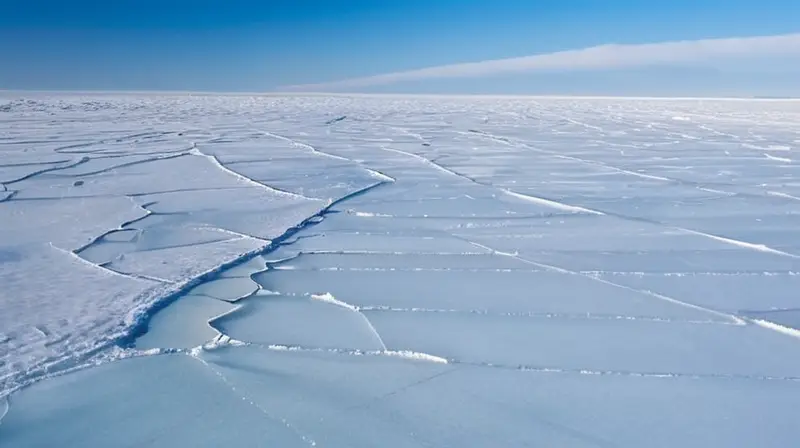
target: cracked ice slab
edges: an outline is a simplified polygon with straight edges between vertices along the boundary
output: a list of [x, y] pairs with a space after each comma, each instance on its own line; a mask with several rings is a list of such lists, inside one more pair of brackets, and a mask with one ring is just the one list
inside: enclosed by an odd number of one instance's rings
[[[17, 195], [19, 199], [51, 197], [102, 195], [139, 195], [174, 190], [196, 190], [241, 187], [250, 185], [238, 181], [230, 175], [223, 172], [211, 162], [202, 157], [188, 155], [179, 157], [160, 159], [149, 163], [125, 166], [109, 172], [103, 172], [84, 179], [85, 183], [78, 188], [73, 185], [75, 179], [70, 177], [54, 177], [32, 178], [14, 185], [22, 191]], [[165, 173], [182, 173], [179, 175], [165, 175]]]
[[633, 288], [653, 291], [671, 297], [679, 297], [684, 301], [704, 307], [736, 313], [746, 310], [763, 310], [798, 307], [797, 291], [800, 291], [800, 272], [766, 272], [762, 271], [722, 273], [712, 272], [693, 272], [689, 271], [665, 275], [637, 273], [597, 273], [600, 278]]
[[[230, 240], [236, 237], [219, 229], [193, 226], [186, 226], [178, 224], [161, 223], [157, 226], [149, 226], [154, 220], [162, 221], [160, 216], [151, 215], [137, 222], [138, 228], [134, 228], [130, 225], [121, 230], [115, 230], [102, 236], [89, 245], [76, 252], [79, 256], [93, 263], [104, 265], [123, 258], [130, 253], [186, 248]], [[142, 224], [147, 224], [147, 228]]]
[[[160, 217], [161, 225], [179, 225], [187, 228], [196, 227], [210, 227], [266, 240], [274, 239], [284, 233], [287, 229], [300, 223], [307, 218], [319, 212], [325, 205], [325, 201], [291, 197], [250, 185], [245, 188], [223, 189], [197, 192], [185, 191], [151, 194], [142, 196], [136, 199], [147, 205], [147, 209], [158, 215], [160, 213], [170, 215]], [[132, 223], [129, 227], [148, 229], [150, 222]], [[157, 228], [151, 232], [158, 232]]]
[[189, 293], [214, 298], [218, 300], [229, 302], [235, 302], [248, 297], [256, 293], [260, 286], [248, 276], [242, 277], [232, 277], [222, 276], [211, 281], [202, 283], [190, 290]]
[[280, 345], [318, 348], [364, 350], [362, 351], [381, 350], [385, 348], [380, 338], [375, 332], [370, 323], [360, 312], [310, 297], [289, 297], [278, 295], [259, 295], [248, 298], [235, 310], [212, 321], [212, 326], [221, 332], [235, 339], [265, 345]]
[[[37, 173], [71, 165], [71, 161], [67, 158], [61, 157], [53, 157], [55, 160], [46, 163], [47, 155], [43, 154], [38, 157], [33, 157], [29, 154], [25, 154], [24, 161], [19, 161], [14, 156], [13, 152], [4, 152], [4, 159], [2, 164], [0, 164], [0, 182], [5, 183], [12, 184]], [[30, 162], [26, 161], [33, 160]]]
[[499, 191], [495, 192], [470, 185], [466, 187], [454, 186], [448, 182], [433, 184], [415, 182], [408, 186], [403, 185], [403, 177], [399, 177], [398, 186], [393, 189], [385, 189], [374, 194], [354, 199], [338, 209], [351, 209], [365, 216], [385, 217], [448, 218], [461, 218], [465, 220], [471, 217], [480, 218], [505, 218], [524, 217], [531, 218], [552, 216], [557, 214], [566, 215], [574, 214], [570, 211], [566, 211], [514, 198]]
[[215, 156], [233, 170], [246, 176], [256, 182], [266, 183], [281, 190], [308, 197], [328, 200], [342, 197], [385, 179], [378, 179], [355, 162], [347, 159], [337, 159], [314, 153], [305, 148], [277, 139], [263, 137], [248, 142], [200, 144], [199, 149], [205, 153]]
[[479, 248], [460, 239], [444, 235], [435, 236], [427, 235], [422, 236], [360, 233], [339, 233], [331, 232], [300, 239], [288, 246], [287, 250], [305, 252], [339, 252], [372, 253], [422, 253], [434, 255], [440, 253], [448, 254], [471, 253], [489, 253], [484, 249]]
[[3, 245], [22, 245], [32, 243], [49, 243], [66, 250], [73, 250], [81, 248], [109, 230], [118, 227], [121, 223], [145, 216], [145, 211], [127, 197], [95, 197], [91, 198], [64, 198], [31, 202], [17, 201], [10, 201], [2, 204], [2, 218], [3, 226], [0, 234]]
[[[282, 261], [270, 264], [276, 269], [294, 271], [396, 271], [444, 271], [503, 270], [507, 271], [520, 270], [530, 271], [536, 268], [509, 257], [484, 252], [466, 255], [460, 254], [439, 254], [435, 255], [423, 254], [370, 254], [356, 253], [348, 254], [311, 252], [302, 254]], [[270, 276], [264, 276], [265, 281]]]
[[366, 447], [379, 445], [393, 447], [420, 446], [421, 440], [413, 434], [417, 431], [405, 415], [399, 419], [385, 418], [390, 411], [382, 405], [383, 399], [448, 371], [452, 368], [444, 364], [377, 355], [343, 355], [329, 352], [277, 351], [256, 347], [244, 347], [202, 353], [201, 357], [239, 389], [245, 391], [249, 398], [270, 412], [283, 417], [301, 432], [313, 438], [319, 446], [339, 446]]
[[[194, 138], [210, 138], [202, 132], [174, 130], [179, 124], [154, 123], [144, 111], [145, 103], [135, 105], [118, 99], [107, 102], [65, 102], [56, 108], [62, 120], [40, 122], [34, 117], [13, 124], [8, 141], [0, 141], [5, 173], [20, 177], [10, 187], [3, 186], [1, 250], [3, 254], [0, 275], [4, 294], [15, 298], [2, 303], [29, 313], [25, 315], [10, 311], [1, 316], [4, 346], [0, 376], [3, 380], [1, 394], [45, 373], [69, 367], [108, 345], [135, 325], [152, 304], [192, 277], [215, 270], [219, 265], [265, 247], [269, 241], [319, 211], [326, 202], [284, 196], [250, 184], [225, 171], [207, 159], [188, 154]], [[124, 111], [142, 114], [128, 118], [138, 122], [133, 126], [108, 123], [108, 115]], [[53, 107], [52, 101], [18, 104], [33, 116]], [[176, 286], [157, 285], [163, 281], [174, 281]]]
[[140, 275], [158, 278], [173, 282], [178, 282], [193, 278], [213, 269], [222, 264], [231, 262], [246, 254], [257, 251], [265, 246], [263, 241], [245, 237], [231, 239], [223, 241], [189, 246], [129, 253], [105, 265], [109, 269], [126, 274]]
[[[318, 445], [365, 447], [375, 446], [408, 447], [419, 445], [481, 447], [496, 443], [499, 437], [511, 445], [540, 444], [586, 447], [609, 446], [703, 446], [751, 441], [756, 445], [770, 441], [779, 445], [791, 439], [791, 412], [800, 390], [797, 382], [736, 379], [699, 379], [683, 377], [646, 377], [527, 371], [403, 361], [382, 356], [343, 356], [330, 353], [291, 351], [274, 352], [253, 346], [203, 353], [202, 357], [253, 400], [271, 412], [279, 413], [301, 431], [313, 436]], [[733, 421], [750, 421], [753, 405], [767, 414], [748, 425], [736, 425]]]
[[[0, 442], [5, 446], [28, 447], [60, 445], [73, 446], [114, 446], [123, 441], [134, 446], [150, 445], [167, 447], [188, 444], [195, 446], [230, 444], [241, 446], [262, 444], [291, 447], [309, 447], [306, 442], [279, 420], [270, 418], [256, 405], [250, 403], [222, 377], [186, 354], [139, 357], [52, 379], [17, 394], [12, 408], [2, 423]], [[32, 431], [43, 424], [47, 425], [48, 431]], [[176, 418], [163, 418], [167, 414]]]
[[[12, 239], [0, 233], [0, 273], [37, 270], [58, 280], [52, 292], [47, 279], [32, 274], [26, 287], [50, 301], [57, 291], [76, 316], [100, 314], [96, 327], [61, 344], [48, 309], [34, 301], [19, 309], [37, 316], [16, 316], [28, 333], [0, 334], [0, 346], [15, 349], [19, 334], [48, 343], [13, 351], [1, 369], [37, 374], [44, 353], [53, 373], [85, 360], [91, 362], [144, 353], [113, 347], [95, 358], [73, 358], [76, 347], [93, 347], [133, 328], [145, 353], [190, 353], [198, 358], [162, 356], [119, 362], [41, 382], [10, 397], [11, 408], [0, 433], [0, 446], [8, 424], [14, 425], [12, 445], [55, 445], [39, 423], [54, 423], [76, 446], [109, 446], [105, 426], [129, 436], [132, 444], [273, 444], [277, 446], [481, 446], [494, 445], [627, 446], [790, 445], [798, 436], [791, 419], [798, 374], [793, 296], [796, 246], [793, 241], [800, 186], [795, 179], [798, 111], [796, 102], [507, 99], [101, 95], [47, 96], [0, 103], [2, 164], [42, 163], [19, 170], [24, 180], [5, 186], [0, 214], [27, 204], [46, 217], [45, 200], [128, 196], [152, 213], [144, 219], [103, 218], [92, 207], [61, 236], [58, 226], [32, 224], [35, 234], [16, 229], [10, 235], [33, 245], [56, 239], [80, 246], [46, 246], [89, 271], [21, 264]], [[175, 278], [210, 267], [197, 290], [207, 295], [158, 294], [123, 297], [108, 308], [94, 308], [93, 275], [113, 275], [116, 287], [152, 282], [104, 270], [87, 260], [128, 267], [132, 275]], [[253, 240], [264, 246], [277, 237], [280, 247], [221, 273], [214, 263], [241, 258], [218, 247]], [[282, 296], [261, 291], [233, 305], [224, 302], [252, 293], [251, 275], [269, 287], [289, 292]], [[235, 396], [234, 403], [198, 376], [211, 373]], [[257, 432], [265, 426], [273, 436], [288, 428], [291, 438], [270, 441]], [[209, 321], [225, 325], [236, 341], [217, 336]], [[98, 280], [99, 294], [115, 298], [114, 285]], [[285, 231], [322, 211], [302, 229]], [[94, 241], [76, 257], [68, 252], [88, 243]], [[16, 216], [15, 227], [31, 222]], [[346, 199], [323, 209], [336, 196]]]
[[[728, 320], [703, 311], [674, 305], [639, 292], [599, 283], [589, 278], [555, 272], [505, 269], [491, 270], [491, 265], [485, 264], [481, 270], [449, 270], [444, 259], [438, 269], [416, 270], [411, 267], [404, 269], [405, 256], [397, 256], [393, 259], [400, 270], [369, 268], [357, 270], [322, 270], [318, 271], [273, 269], [258, 274], [254, 277], [266, 290], [294, 294], [331, 292], [338, 298], [360, 307], [416, 308], [504, 314], [593, 314], [631, 316], [642, 316], [694, 320]], [[483, 262], [491, 262], [490, 256], [483, 256]], [[521, 263], [518, 267], [531, 267]]]
[[[793, 403], [800, 393], [800, 387], [797, 382], [646, 377], [580, 374], [541, 373], [485, 368], [465, 367], [389, 396], [369, 408], [373, 420], [398, 420], [415, 429], [414, 436], [435, 446], [481, 447], [496, 444], [498, 434], [504, 434], [503, 441], [511, 446], [553, 446], [598, 447], [627, 446], [669, 447], [678, 446], [694, 447], [750, 445], [754, 446], [791, 443], [791, 418]], [[753, 407], [763, 411], [762, 417], [752, 419]], [[458, 428], [445, 432], [440, 428]]]
[[389, 349], [418, 351], [435, 354], [457, 363], [484, 365], [529, 366], [536, 368], [559, 368], [575, 370], [657, 373], [685, 375], [800, 378], [800, 346], [794, 338], [752, 325], [726, 325], [629, 319], [527, 319], [523, 317], [444, 313], [403, 313], [365, 312]]

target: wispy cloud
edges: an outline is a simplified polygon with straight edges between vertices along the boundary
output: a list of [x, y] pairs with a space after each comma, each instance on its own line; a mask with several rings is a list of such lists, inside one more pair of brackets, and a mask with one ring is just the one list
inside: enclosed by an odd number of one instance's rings
[[537, 73], [620, 69], [653, 66], [709, 66], [769, 57], [777, 58], [800, 57], [800, 33], [782, 35], [678, 41], [644, 44], [610, 44], [580, 49], [521, 57], [437, 66], [420, 69], [322, 83], [286, 86], [280, 89], [295, 91], [320, 91], [349, 89], [429, 79], [480, 77], [516, 73]]

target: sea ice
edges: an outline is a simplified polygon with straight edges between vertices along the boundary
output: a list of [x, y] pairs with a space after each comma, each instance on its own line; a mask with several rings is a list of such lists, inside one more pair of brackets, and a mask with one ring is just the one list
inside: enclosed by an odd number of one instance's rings
[[793, 412], [800, 397], [799, 237], [798, 102], [693, 100], [94, 94], [8, 94], [0, 108], [0, 404], [0, 446], [350, 446], [355, 447], [484, 446], [669, 447], [792, 445], [800, 436]]

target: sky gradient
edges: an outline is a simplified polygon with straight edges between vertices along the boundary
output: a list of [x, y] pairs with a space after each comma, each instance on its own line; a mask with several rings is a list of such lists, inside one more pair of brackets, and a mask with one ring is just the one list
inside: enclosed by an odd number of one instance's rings
[[[312, 0], [214, 1], [153, 0], [77, 1], [4, 0], [0, 5], [0, 89], [147, 90], [266, 92], [275, 90], [519, 94], [793, 96], [800, 93], [800, 38], [793, 33], [800, 33], [800, 2], [785, 0], [674, 0], [669, 2], [618, 0], [505, 1], [495, 0], [316, 1]], [[675, 48], [675, 41], [718, 42], [710, 54], [691, 42]], [[529, 66], [509, 71], [509, 64], [520, 64], [520, 57]], [[721, 49], [718, 39], [755, 38], [732, 41]], [[584, 59], [564, 63], [564, 52]], [[587, 50], [595, 65], [587, 68]], [[621, 64], [608, 63], [621, 57], [628, 62]], [[459, 73], [442, 74], [442, 66]], [[389, 74], [379, 83], [372, 77]], [[473, 64], [465, 75], [463, 63]], [[553, 56], [562, 61], [552, 67]], [[542, 71], [542, 60], [551, 65]]]

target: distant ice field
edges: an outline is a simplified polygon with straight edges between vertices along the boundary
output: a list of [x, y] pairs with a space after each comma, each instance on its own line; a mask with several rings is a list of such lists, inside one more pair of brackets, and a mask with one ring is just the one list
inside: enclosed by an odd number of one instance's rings
[[509, 446], [622, 447], [790, 446], [800, 437], [795, 410], [800, 391], [800, 101], [682, 99], [389, 97], [0, 93], [0, 446], [231, 446], [466, 447]]

